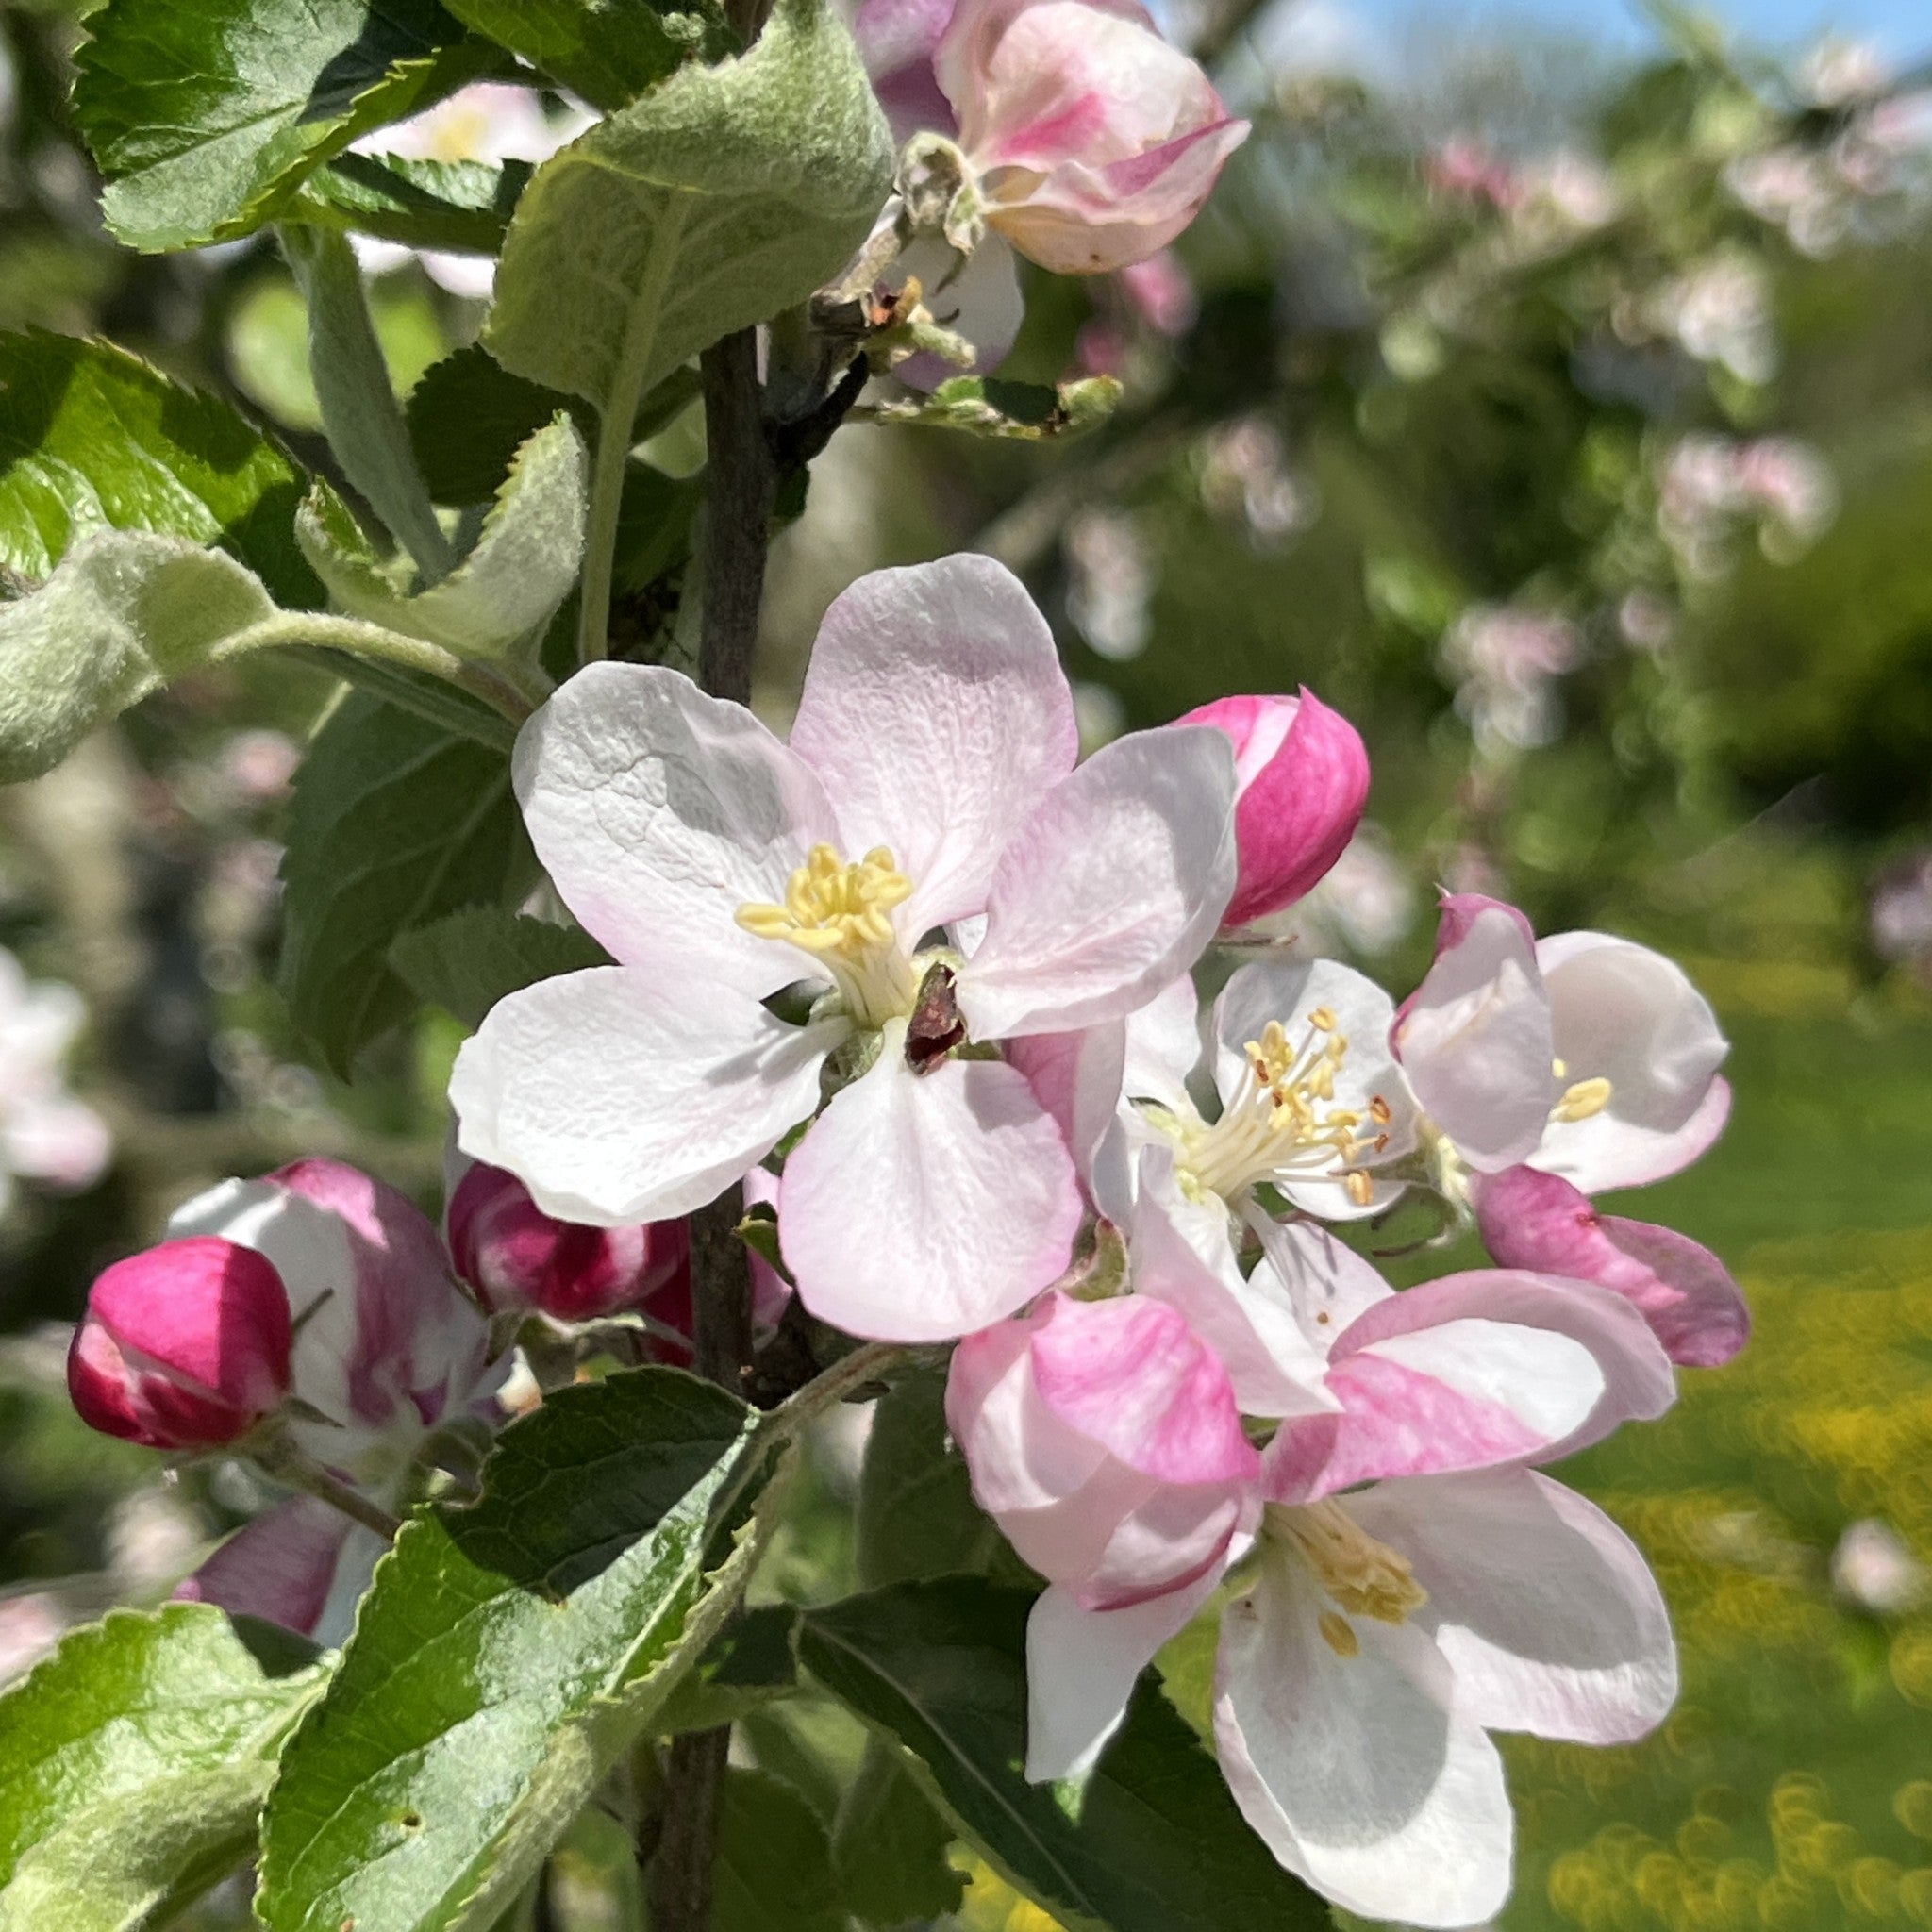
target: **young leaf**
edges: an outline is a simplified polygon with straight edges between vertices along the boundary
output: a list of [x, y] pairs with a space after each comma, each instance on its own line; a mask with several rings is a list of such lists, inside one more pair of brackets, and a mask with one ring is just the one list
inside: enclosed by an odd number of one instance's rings
[[606, 422], [630, 426], [640, 399], [690, 357], [725, 334], [798, 303], [841, 269], [866, 234], [891, 186], [891, 142], [850, 35], [824, 0], [781, 0], [767, 29], [749, 54], [716, 67], [686, 66], [631, 106], [609, 117], [539, 170], [511, 223], [485, 341], [513, 373], [592, 401]]
[[328, 223], [408, 247], [489, 256], [497, 253], [516, 205], [534, 170], [525, 162], [443, 161], [345, 153], [311, 175], [302, 189], [297, 208], [303, 220]]
[[147, 252], [191, 247], [249, 233], [280, 213], [308, 174], [362, 135], [428, 106], [501, 59], [486, 43], [471, 40], [436, 0], [113, 0], [89, 21], [92, 39], [80, 51], [74, 105], [76, 121], [107, 180], [103, 206], [108, 225], [126, 243]]
[[846, 1909], [871, 1925], [887, 1928], [938, 1918], [958, 1908], [963, 1894], [963, 1880], [945, 1856], [954, 1836], [910, 1774], [898, 1748], [874, 1737], [858, 1774], [842, 1796], [833, 1836], [834, 1871]]
[[710, 1932], [843, 1932], [846, 1921], [836, 1890], [824, 1830], [806, 1801], [785, 1782], [765, 1773], [733, 1769], [726, 1772], [721, 1802]]
[[243, 634], [276, 612], [259, 579], [226, 556], [177, 538], [109, 529], [88, 539], [64, 558], [42, 588], [0, 608], [0, 781], [19, 782], [53, 768], [83, 736], [178, 675], [216, 661], [249, 641]]
[[100, 528], [147, 531], [221, 546], [258, 574], [279, 604], [292, 608], [320, 604], [322, 591], [295, 545], [291, 525], [307, 482], [293, 464], [224, 401], [185, 389], [111, 344], [37, 333], [0, 337], [0, 568], [32, 583], [44, 579], [79, 539]]
[[541, 979], [611, 962], [608, 954], [584, 931], [512, 913], [500, 908], [473, 907], [401, 935], [391, 945], [389, 962], [418, 997], [442, 1008], [474, 1029], [501, 997]]
[[824, 1686], [913, 1755], [924, 1777], [960, 1829], [1020, 1889], [1057, 1917], [1132, 1932], [1250, 1932], [1257, 1926], [1327, 1932], [1327, 1907], [1281, 1869], [1242, 1820], [1213, 1759], [1149, 1677], [1142, 1677], [1124, 1726], [1089, 1776], [1056, 1786], [1030, 1786], [1024, 1777], [1026, 1688], [1024, 1635], [1031, 1596], [978, 1578], [953, 1577], [883, 1590], [806, 1613], [799, 1636], [800, 1660]]
[[331, 1067], [344, 1071], [357, 1051], [412, 1008], [413, 995], [389, 966], [388, 952], [397, 935], [469, 904], [501, 904], [533, 869], [504, 757], [358, 692], [345, 699], [317, 735], [296, 781], [283, 867], [285, 932], [278, 982], [297, 1024]]
[[1074, 436], [1103, 425], [1118, 406], [1124, 391], [1118, 379], [1102, 375], [1069, 381], [1055, 388], [1008, 381], [998, 378], [962, 375], [944, 380], [928, 395], [914, 395], [879, 405], [871, 411], [873, 419], [950, 428], [1001, 439], [1035, 441]]
[[750, 1445], [758, 1419], [723, 1391], [674, 1371], [649, 1368], [563, 1390], [503, 1434], [486, 1468], [481, 1501], [418, 1513], [381, 1565], [328, 1696], [308, 1714], [289, 1745], [265, 1820], [258, 1913], [272, 1932], [338, 1932], [345, 1923], [381, 1932], [444, 1932], [493, 1924], [735, 1606], [758, 1552], [744, 1511], [760, 1477], [763, 1452]]
[[582, 442], [568, 417], [560, 415], [524, 443], [470, 554], [439, 582], [418, 592], [398, 586], [395, 570], [379, 560], [351, 512], [326, 483], [318, 480], [297, 518], [296, 532], [305, 553], [340, 608], [351, 615], [442, 645], [461, 658], [528, 660], [576, 579], [584, 541], [585, 460]]
[[71, 1634], [55, 1655], [0, 1700], [0, 1932], [120, 1932], [164, 1923], [249, 1855], [280, 1743], [326, 1674], [303, 1641], [267, 1625], [237, 1624], [209, 1606], [179, 1604], [149, 1613], [111, 1612], [104, 1624]]
[[723, 20], [715, 8], [703, 5], [656, 7], [647, 0], [451, 0], [451, 11], [470, 25], [511, 50], [599, 109], [618, 110], [695, 55], [724, 52]]
[[791, 1605], [771, 1605], [745, 1613], [724, 1630], [701, 1656], [656, 1718], [656, 1728], [664, 1734], [709, 1729], [728, 1724], [798, 1690], [798, 1672], [792, 1642], [799, 1613]]
[[1004, 1542], [995, 1525], [974, 1503], [965, 1459], [948, 1446], [943, 1405], [945, 1377], [942, 1372], [915, 1372], [903, 1374], [876, 1404], [862, 1471], [857, 1517], [858, 1574], [862, 1585], [876, 1587], [950, 1573], [982, 1573], [991, 1566]]

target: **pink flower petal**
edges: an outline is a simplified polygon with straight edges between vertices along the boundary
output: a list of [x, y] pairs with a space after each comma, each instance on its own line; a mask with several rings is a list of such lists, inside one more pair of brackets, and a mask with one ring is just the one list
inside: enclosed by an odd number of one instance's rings
[[1499, 1265], [1590, 1280], [1624, 1297], [1643, 1314], [1673, 1360], [1686, 1366], [1716, 1367], [1732, 1358], [1749, 1339], [1750, 1315], [1740, 1289], [1715, 1254], [1669, 1228], [1598, 1214], [1586, 1196], [1562, 1178], [1522, 1166], [1481, 1179], [1473, 1195], [1483, 1240]]
[[1002, 853], [989, 893], [987, 936], [959, 974], [958, 999], [974, 1038], [983, 1041], [1085, 1026], [1129, 1013], [1185, 974], [1215, 932], [1236, 875], [1233, 758], [1224, 737], [1208, 729], [1172, 727], [1114, 741], [1056, 787]]
[[778, 1193], [781, 1252], [808, 1310], [849, 1333], [893, 1341], [933, 1341], [963, 1335], [1011, 1313], [1064, 1273], [1083, 1211], [1077, 1175], [1060, 1133], [1020, 1071], [1002, 1062], [948, 1058], [919, 1074], [905, 1062], [903, 1025], [887, 1027], [879, 1058], [870, 1072], [837, 1094], [787, 1160]]
[[1549, 1007], [1528, 924], [1515, 908], [1473, 894], [1445, 896], [1436, 960], [1420, 988], [1397, 1012], [1391, 1041], [1419, 1102], [1472, 1167], [1489, 1172], [1520, 1162], [1538, 1147], [1563, 1086], [1553, 1072], [1556, 1052]]
[[335, 1585], [338, 1565], [356, 1525], [329, 1506], [308, 1496], [297, 1496], [273, 1507], [229, 1537], [174, 1593], [175, 1599], [214, 1605], [232, 1615], [260, 1618], [307, 1636], [315, 1633]]
[[1595, 1744], [1627, 1742], [1654, 1729], [1675, 1701], [1678, 1674], [1669, 1618], [1656, 1581], [1635, 1545], [1594, 1505], [1537, 1472], [1503, 1471], [1380, 1485], [1346, 1504], [1358, 1525], [1406, 1557], [1429, 1598], [1414, 1619], [1431, 1632], [1455, 1674], [1457, 1704], [1486, 1726]]
[[966, 553], [925, 565], [873, 572], [845, 591], [825, 613], [807, 675], [790, 748], [819, 776], [833, 802], [847, 859], [886, 845], [915, 888], [895, 920], [909, 944], [932, 928], [982, 910], [1002, 850], [1074, 765], [1079, 744], [1071, 694], [1049, 628], [1019, 579], [991, 558]]

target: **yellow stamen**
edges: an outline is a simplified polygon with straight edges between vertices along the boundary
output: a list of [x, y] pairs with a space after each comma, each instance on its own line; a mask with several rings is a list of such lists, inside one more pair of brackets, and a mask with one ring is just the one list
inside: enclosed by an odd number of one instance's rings
[[1336, 1654], [1344, 1658], [1352, 1658], [1359, 1654], [1360, 1644], [1359, 1640], [1353, 1628], [1341, 1615], [1332, 1610], [1324, 1610], [1318, 1618], [1318, 1627], [1324, 1640]]
[[[1291, 1542], [1307, 1562], [1325, 1593], [1343, 1612], [1398, 1625], [1427, 1601], [1427, 1592], [1415, 1581], [1410, 1564], [1396, 1552], [1369, 1535], [1334, 1500], [1303, 1506], [1270, 1506], [1266, 1513], [1269, 1528]], [[1324, 1623], [1324, 1633], [1341, 1655], [1353, 1655], [1335, 1642]]]
[[1599, 1076], [1577, 1081], [1569, 1087], [1552, 1112], [1553, 1121], [1568, 1124], [1583, 1121], [1602, 1112], [1607, 1106], [1612, 1096], [1612, 1083], [1607, 1078]]
[[737, 924], [758, 938], [785, 941], [808, 954], [834, 983], [852, 1018], [864, 1027], [878, 1028], [889, 1019], [909, 1014], [916, 999], [917, 976], [889, 914], [913, 892], [913, 882], [897, 870], [891, 850], [877, 846], [858, 862], [844, 862], [829, 844], [819, 843], [789, 879], [783, 906], [749, 901], [736, 911]]
[[[1363, 1148], [1361, 1112], [1334, 1106], [1338, 1077], [1350, 1047], [1333, 1010], [1323, 1006], [1307, 1014], [1307, 1030], [1297, 1042], [1279, 1022], [1272, 1021], [1243, 1049], [1247, 1064], [1241, 1084], [1213, 1125], [1197, 1125], [1182, 1134], [1183, 1177], [1191, 1187], [1232, 1200], [1257, 1182], [1332, 1176], [1356, 1159]], [[1390, 1116], [1386, 1103], [1372, 1103], [1371, 1115], [1379, 1124]]]

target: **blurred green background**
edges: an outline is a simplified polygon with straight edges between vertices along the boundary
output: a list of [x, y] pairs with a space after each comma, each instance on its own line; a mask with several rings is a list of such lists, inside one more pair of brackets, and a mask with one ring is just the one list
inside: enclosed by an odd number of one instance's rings
[[[1360, 724], [1375, 759], [1371, 824], [1336, 874], [1284, 929], [1409, 989], [1426, 958], [1438, 883], [1509, 894], [1546, 930], [1601, 924], [1673, 950], [1715, 1000], [1734, 1041], [1734, 1124], [1710, 1158], [1624, 1209], [1676, 1224], [1723, 1253], [1752, 1295], [1757, 1336], [1734, 1367], [1688, 1374], [1675, 1413], [1597, 1449], [1568, 1473], [1639, 1537], [1663, 1577], [1684, 1649], [1685, 1696], [1661, 1735], [1624, 1751], [1511, 1745], [1524, 1849], [1510, 1931], [1932, 1926], [1932, 84], [1844, 42], [1781, 58], [1671, 12], [1654, 58], [1528, 29], [1454, 41], [1372, 81], [1284, 56], [1269, 14], [1235, 3], [1178, 19], [1257, 130], [1175, 258], [1089, 286], [1037, 276], [1008, 378], [1118, 373], [1127, 402], [1105, 429], [1060, 444], [853, 425], [839, 434], [774, 555], [758, 702], [782, 723], [824, 605], [861, 570], [970, 546], [1024, 574], [1060, 634], [1091, 743], [1228, 691], [1312, 688]], [[260, 1497], [235, 1465], [170, 1473], [80, 1430], [58, 1390], [61, 1335], [100, 1265], [146, 1239], [195, 1187], [313, 1150], [342, 1154], [425, 1193], [439, 1176], [451, 1025], [432, 1015], [371, 1050], [350, 1086], [309, 1066], [274, 991], [275, 839], [295, 746], [330, 693], [325, 680], [280, 666], [208, 676], [155, 700], [43, 782], [0, 797], [0, 944], [86, 995], [92, 1017], [74, 1081], [116, 1132], [112, 1171], [77, 1196], [23, 1185], [0, 1230], [0, 1664], [17, 1669], [67, 1621], [165, 1588]], [[0, 327], [106, 333], [269, 421], [304, 460], [325, 469], [297, 292], [267, 242], [145, 260], [107, 241], [62, 110], [75, 9], [0, 4]], [[406, 261], [373, 290], [399, 391], [476, 331], [483, 307]], [[850, 1560], [839, 1504], [851, 1445], [825, 1444], [823, 1506], [787, 1547], [774, 1587], [823, 1594]], [[980, 1873], [963, 1913], [973, 1932], [1042, 1932], [1045, 1921]], [[806, 1724], [786, 1771], [823, 1794], [853, 1740]], [[571, 1924], [628, 1924], [586, 1843]], [[702, 426], [685, 422], [653, 451], [669, 472], [699, 460]], [[1170, 1658], [1177, 1701], [1199, 1701], [1198, 1646]], [[640, 602], [675, 605], [675, 563]]]

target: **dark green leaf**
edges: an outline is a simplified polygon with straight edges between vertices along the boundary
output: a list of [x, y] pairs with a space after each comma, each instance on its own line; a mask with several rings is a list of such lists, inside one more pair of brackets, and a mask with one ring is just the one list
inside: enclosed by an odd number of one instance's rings
[[499, 165], [475, 161], [451, 162], [345, 153], [309, 177], [301, 193], [301, 208], [305, 217], [324, 220], [410, 248], [492, 255], [498, 251], [515, 206], [533, 171], [528, 163], [513, 161]]
[[470, 25], [511, 50], [598, 108], [619, 109], [697, 54], [715, 58], [726, 51], [728, 41], [720, 11], [707, 4], [657, 7], [644, 0], [451, 0], [451, 10]]
[[1282, 1870], [1242, 1820], [1212, 1757], [1147, 1675], [1142, 1677], [1124, 1724], [1088, 1777], [1053, 1786], [1028, 1785], [1024, 1775], [1026, 1697], [1024, 1635], [1031, 1596], [975, 1577], [901, 1585], [807, 1613], [798, 1640], [801, 1660], [820, 1682], [912, 1754], [947, 1813], [993, 1863], [1050, 1913], [1126, 1932], [1252, 1932], [1257, 1927], [1327, 1932], [1327, 1907]]
[[330, 1066], [343, 1072], [357, 1051], [412, 1008], [413, 995], [389, 964], [389, 948], [401, 934], [465, 906], [501, 903], [531, 874], [532, 862], [510, 786], [506, 758], [359, 692], [347, 697], [317, 735], [296, 781], [283, 867], [285, 935], [278, 982], [297, 1024]]
[[0, 1701], [0, 1927], [6, 1932], [123, 1932], [162, 1923], [248, 1857], [282, 1739], [325, 1679], [311, 1646], [265, 1625], [238, 1625], [211, 1607], [183, 1604], [150, 1613], [114, 1612], [102, 1624], [73, 1633], [55, 1655]]
[[733, 1769], [726, 1774], [721, 1807], [710, 1932], [843, 1932], [845, 1918], [838, 1898], [824, 1830], [806, 1801], [781, 1780], [763, 1773]]
[[488, 748], [507, 758], [515, 745], [515, 727], [500, 713], [442, 680], [380, 660], [325, 647], [306, 655], [309, 662], [324, 665], [330, 674], [451, 734]]
[[874, 1737], [858, 1772], [841, 1799], [833, 1837], [834, 1870], [847, 1910], [870, 1924], [884, 1928], [937, 1918], [958, 1908], [964, 1891], [963, 1879], [946, 1859], [953, 1834], [913, 1777], [898, 1749]]
[[501, 908], [473, 907], [400, 936], [391, 947], [390, 961], [395, 972], [421, 999], [441, 1007], [474, 1029], [500, 998], [541, 979], [611, 962], [604, 948], [581, 930], [514, 914]]
[[641, 399], [689, 358], [724, 334], [800, 302], [842, 267], [866, 235], [891, 187], [892, 145], [850, 34], [825, 0], [780, 0], [765, 33], [745, 56], [714, 67], [688, 65], [541, 167], [509, 229], [485, 340], [502, 363], [530, 379], [590, 400], [607, 422], [632, 424]]
[[502, 484], [518, 448], [570, 403], [557, 391], [508, 373], [481, 345], [471, 345], [434, 364], [408, 397], [407, 417], [415, 457], [434, 500], [458, 506], [490, 501]]
[[291, 525], [307, 483], [293, 463], [224, 401], [185, 389], [125, 351], [103, 342], [34, 333], [0, 338], [0, 567], [31, 582], [44, 579], [79, 537], [102, 527], [152, 532], [221, 546], [257, 573], [281, 606], [297, 608], [321, 604], [323, 591], [296, 548]]
[[944, 1411], [944, 1373], [922, 1371], [902, 1375], [877, 1403], [863, 1466], [858, 1509], [858, 1559], [860, 1583], [873, 1588], [956, 1572], [984, 1573], [992, 1563], [1004, 1541], [994, 1524], [974, 1503], [965, 1460], [947, 1442]]
[[793, 1605], [772, 1605], [746, 1613], [730, 1624], [698, 1659], [657, 1718], [656, 1726], [661, 1733], [710, 1729], [732, 1722], [796, 1690], [799, 1674], [792, 1643], [799, 1613]]
[[258, 1913], [273, 1932], [444, 1932], [493, 1923], [736, 1604], [758, 1550], [744, 1516], [764, 1456], [747, 1444], [757, 1419], [723, 1391], [674, 1371], [648, 1368], [562, 1390], [498, 1439], [478, 1504], [419, 1511], [379, 1570], [328, 1696], [310, 1712], [289, 1745], [265, 1822]]
[[431, 104], [502, 58], [489, 44], [470, 39], [435, 0], [111, 0], [89, 21], [92, 39], [79, 54], [75, 115], [108, 183], [103, 205], [109, 226], [127, 243], [148, 252], [190, 247], [251, 232], [282, 211], [306, 175], [359, 137]]

